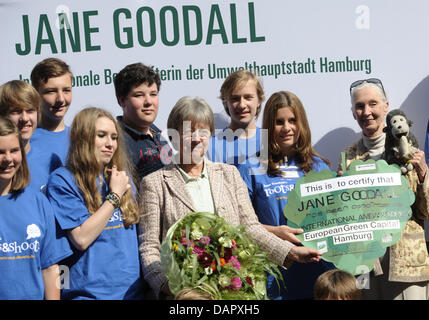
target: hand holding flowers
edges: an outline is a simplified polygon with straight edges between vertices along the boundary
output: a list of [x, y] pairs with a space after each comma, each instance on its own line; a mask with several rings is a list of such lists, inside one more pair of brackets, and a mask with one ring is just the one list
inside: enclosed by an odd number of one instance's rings
[[266, 299], [266, 272], [274, 274], [281, 277], [276, 265], [267, 259], [267, 253], [263, 252], [247, 235], [243, 227], [234, 227], [218, 216], [208, 213], [190, 213], [171, 227], [161, 247], [161, 256], [163, 269], [169, 281], [170, 290], [175, 294], [185, 288], [190, 288], [200, 290], [208, 294], [214, 299]]

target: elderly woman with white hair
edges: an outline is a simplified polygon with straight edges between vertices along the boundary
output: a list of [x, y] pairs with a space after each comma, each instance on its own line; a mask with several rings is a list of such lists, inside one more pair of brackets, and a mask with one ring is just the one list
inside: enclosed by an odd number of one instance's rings
[[[423, 221], [429, 219], [428, 201], [429, 197], [429, 182], [424, 151], [418, 150], [410, 161], [415, 169], [407, 173], [406, 177], [410, 182], [410, 189], [416, 194], [416, 200], [412, 207], [413, 214], [402, 233], [400, 241], [389, 248], [384, 256], [376, 260], [373, 272], [370, 277], [370, 288], [362, 291], [362, 299], [428, 300], [429, 258], [424, 236]], [[385, 145], [384, 120], [389, 108], [389, 103], [382, 82], [378, 79], [372, 78], [353, 82], [350, 87], [353, 117], [358, 123], [362, 130], [362, 137], [344, 150], [346, 167], [348, 168], [353, 161], [359, 159], [365, 161], [369, 159], [378, 160], [384, 158]], [[339, 173], [344, 171], [343, 164], [340, 160]]]
[[160, 245], [170, 227], [188, 213], [197, 211], [210, 212], [218, 215], [235, 226], [244, 225], [250, 236], [265, 250], [269, 253], [269, 258], [280, 265], [289, 266], [293, 261], [306, 262], [320, 261], [321, 252], [302, 246], [296, 246], [289, 242], [281, 239], [266, 230], [259, 222], [249, 198], [247, 188], [238, 171], [234, 166], [222, 163], [214, 163], [205, 158], [205, 154], [208, 148], [210, 138], [214, 132], [214, 120], [212, 110], [202, 98], [196, 98], [184, 97], [179, 100], [171, 111], [168, 120], [168, 133], [174, 148], [178, 151], [174, 162], [143, 178], [141, 185], [141, 191], [139, 236], [140, 244], [139, 248], [144, 276], [157, 296], [162, 295], [170, 295], [167, 279], [162, 270], [160, 252]]

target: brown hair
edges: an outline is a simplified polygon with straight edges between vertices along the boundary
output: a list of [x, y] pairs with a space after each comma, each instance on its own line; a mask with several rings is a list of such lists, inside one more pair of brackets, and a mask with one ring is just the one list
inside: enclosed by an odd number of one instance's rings
[[330, 167], [330, 161], [318, 154], [313, 148], [311, 142], [311, 133], [305, 110], [299, 98], [293, 93], [285, 91], [280, 91], [271, 95], [266, 103], [263, 116], [263, 129], [267, 129], [269, 135], [268, 142], [268, 164], [267, 173], [271, 175], [281, 175], [282, 171], [278, 167], [282, 162], [284, 158], [280, 151], [280, 148], [274, 138], [274, 130], [276, 122], [277, 112], [280, 108], [290, 107], [293, 111], [297, 122], [298, 132], [297, 142], [295, 146], [296, 156], [296, 160], [300, 167], [304, 172], [308, 172], [312, 170], [312, 165], [314, 161], [314, 157], [318, 157], [325, 161]]
[[[123, 144], [124, 140], [122, 132], [114, 118], [109, 112], [103, 109], [93, 107], [89, 107], [80, 111], [75, 117], [72, 123], [70, 135], [70, 146], [67, 158], [67, 167], [73, 174], [76, 180], [77, 185], [81, 189], [88, 211], [92, 214], [98, 210], [102, 202], [101, 197], [96, 184], [97, 177], [100, 177], [100, 166], [95, 154], [96, 120], [101, 117], [105, 117], [111, 120], [115, 125], [118, 135], [118, 146], [109, 164], [104, 169], [105, 178], [108, 185], [110, 178], [106, 169], [110, 168], [115, 164], [120, 171], [126, 171], [129, 175], [134, 176], [134, 172], [127, 156], [126, 150]], [[120, 206], [126, 226], [138, 223], [139, 218], [138, 209], [132, 190], [128, 190], [122, 197]]]
[[68, 64], [61, 60], [56, 58], [48, 58], [43, 60], [36, 64], [32, 71], [30, 76], [32, 84], [38, 91], [42, 82], [45, 83], [51, 78], [58, 77], [62, 76], [68, 73], [72, 79], [73, 75], [70, 69]]
[[314, 288], [314, 296], [315, 300], [359, 300], [361, 296], [361, 291], [357, 288], [356, 281], [355, 277], [349, 273], [338, 269], [333, 269], [335, 270], [330, 270], [320, 275], [316, 281]]
[[0, 115], [7, 117], [9, 114], [11, 109], [18, 107], [24, 110], [27, 110], [35, 108], [37, 112], [38, 122], [40, 121], [42, 101], [38, 93], [31, 85], [24, 81], [20, 80], [14, 80], [4, 83], [0, 88]]
[[27, 163], [24, 147], [19, 131], [16, 125], [9, 119], [4, 117], [0, 117], [0, 136], [14, 135], [18, 138], [21, 151], [22, 161], [20, 166], [13, 177], [10, 192], [12, 193], [16, 193], [21, 191], [29, 185], [30, 181], [30, 174]]
[[232, 73], [226, 78], [221, 87], [220, 92], [220, 97], [223, 103], [226, 113], [230, 116], [227, 104], [228, 100], [232, 97], [232, 93], [235, 89], [240, 88], [246, 85], [248, 81], [253, 81], [255, 85], [259, 102], [260, 103], [257, 109], [255, 117], [257, 118], [261, 111], [262, 102], [265, 98], [263, 89], [258, 77], [254, 74], [247, 70], [239, 70]]

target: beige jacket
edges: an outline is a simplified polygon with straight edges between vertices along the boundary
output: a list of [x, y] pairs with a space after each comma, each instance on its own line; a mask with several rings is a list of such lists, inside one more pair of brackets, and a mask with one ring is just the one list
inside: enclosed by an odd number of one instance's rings
[[[380, 259], [377, 259], [374, 268], [374, 275], [380, 275], [384, 272], [388, 271], [389, 281], [404, 282], [419, 282], [429, 280], [429, 257], [426, 245], [425, 236], [423, 226], [423, 220], [429, 220], [429, 174], [427, 174], [423, 183], [419, 183], [419, 179], [415, 170], [408, 172], [406, 176], [410, 183], [410, 188], [415, 193], [416, 197], [414, 204], [412, 206], [412, 216], [404, 228], [400, 241], [389, 248], [389, 252], [386, 256], [389, 260], [387, 264], [389, 270], [382, 270]], [[363, 143], [362, 138], [344, 150], [346, 157], [346, 164], [347, 169], [353, 161], [359, 159], [364, 161], [369, 159], [369, 153]], [[339, 170], [343, 171], [342, 164], [340, 160]]]
[[[141, 198], [139, 232], [139, 249], [144, 276], [158, 297], [160, 288], [167, 280], [162, 271], [160, 255], [160, 245], [170, 227], [177, 221], [187, 214], [196, 210], [190, 195], [187, 191], [182, 175], [173, 163], [143, 178], [141, 185]], [[244, 225], [249, 234], [263, 249], [269, 253], [269, 259], [282, 266], [290, 250], [294, 245], [289, 242], [282, 240], [266, 230], [259, 222], [253, 208], [249, 197], [247, 188], [238, 171], [234, 166], [221, 163], [213, 163], [205, 158], [210, 185], [215, 207], [218, 215], [235, 226]]]

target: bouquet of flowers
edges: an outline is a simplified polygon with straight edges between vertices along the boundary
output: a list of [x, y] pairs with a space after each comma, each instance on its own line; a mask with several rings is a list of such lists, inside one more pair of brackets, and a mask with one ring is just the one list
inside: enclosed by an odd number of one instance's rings
[[261, 250], [247, 235], [243, 226], [235, 227], [228, 223], [222, 218], [211, 213], [196, 212], [187, 215], [172, 226], [169, 230], [161, 246], [161, 259], [163, 270], [169, 281], [169, 287], [173, 294], [177, 294], [181, 290], [185, 288], [197, 289], [209, 295], [213, 300], [252, 300], [267, 299], [266, 290], [266, 272], [274, 274], [277, 279], [282, 277], [276, 265], [268, 260], [267, 253]]

